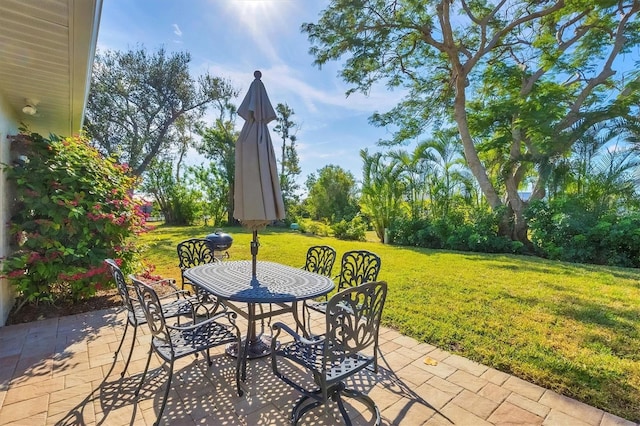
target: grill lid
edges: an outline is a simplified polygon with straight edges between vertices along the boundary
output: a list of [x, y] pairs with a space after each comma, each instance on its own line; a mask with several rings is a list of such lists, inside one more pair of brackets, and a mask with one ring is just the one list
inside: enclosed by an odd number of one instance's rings
[[208, 242], [211, 249], [214, 250], [226, 250], [232, 246], [233, 238], [228, 234], [219, 230], [215, 232], [206, 236], [205, 238]]

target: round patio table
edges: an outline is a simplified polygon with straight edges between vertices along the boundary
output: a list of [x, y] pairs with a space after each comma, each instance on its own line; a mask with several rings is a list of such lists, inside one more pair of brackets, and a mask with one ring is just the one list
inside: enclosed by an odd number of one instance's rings
[[[270, 355], [270, 338], [256, 335], [256, 321], [270, 316], [291, 312], [297, 325], [304, 330], [304, 326], [298, 316], [297, 302], [325, 295], [331, 291], [335, 285], [331, 278], [286, 265], [267, 261], [258, 261], [256, 265], [256, 277], [252, 278], [252, 261], [223, 261], [201, 265], [185, 270], [184, 275], [190, 282], [215, 296], [248, 320], [248, 328], [242, 353], [242, 380], [246, 379], [246, 360]], [[277, 304], [281, 309], [256, 315], [256, 304], [267, 303]], [[239, 351], [233, 343], [226, 349], [229, 354], [237, 356]], [[229, 302], [247, 303], [247, 312], [245, 312]]]

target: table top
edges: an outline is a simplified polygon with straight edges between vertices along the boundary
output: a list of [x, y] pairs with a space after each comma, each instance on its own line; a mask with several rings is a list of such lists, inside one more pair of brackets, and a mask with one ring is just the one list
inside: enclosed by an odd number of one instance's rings
[[232, 301], [251, 303], [291, 302], [304, 300], [327, 294], [333, 289], [335, 285], [331, 278], [321, 275], [278, 263], [258, 260], [256, 268], [256, 281], [252, 280], [252, 261], [247, 261], [222, 261], [197, 266], [184, 271], [184, 276], [194, 284], [220, 298]]

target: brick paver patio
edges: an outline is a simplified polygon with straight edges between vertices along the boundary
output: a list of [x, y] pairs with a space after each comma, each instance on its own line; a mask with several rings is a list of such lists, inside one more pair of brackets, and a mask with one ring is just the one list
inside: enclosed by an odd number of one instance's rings
[[[0, 425], [142, 425], [154, 422], [166, 375], [158, 362], [137, 399], [134, 394], [148, 349], [148, 333], [139, 333], [132, 361], [124, 377], [120, 377], [123, 361], [121, 356], [110, 377], [105, 377], [113, 361], [113, 355], [123, 331], [124, 314], [117, 310], [105, 310], [78, 315], [0, 328]], [[381, 331], [381, 361], [378, 376], [367, 371], [350, 382], [350, 386], [366, 392], [375, 400], [382, 413], [383, 424], [396, 425], [590, 425], [595, 426], [638, 425], [517, 378], [409, 338], [389, 329]], [[210, 368], [201, 357], [183, 359], [178, 363], [162, 424], [189, 425], [286, 425], [291, 407], [300, 395], [272, 374], [268, 358], [250, 361], [245, 397], [235, 395], [233, 382], [234, 360], [220, 350], [213, 353], [213, 364]], [[341, 422], [337, 408], [330, 404], [328, 411], [319, 408], [307, 415], [301, 423], [311, 425], [333, 425]], [[355, 403], [348, 406], [355, 424], [371, 424], [371, 415], [364, 406]], [[314, 328], [321, 329], [318, 316]]]

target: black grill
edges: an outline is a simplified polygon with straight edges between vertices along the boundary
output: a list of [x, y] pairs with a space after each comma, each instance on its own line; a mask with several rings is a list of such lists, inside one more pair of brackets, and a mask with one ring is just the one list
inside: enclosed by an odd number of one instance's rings
[[223, 251], [227, 250], [231, 247], [233, 242], [233, 238], [228, 234], [221, 231], [217, 231], [213, 233], [206, 236], [205, 239], [207, 240], [209, 247], [212, 251]]

